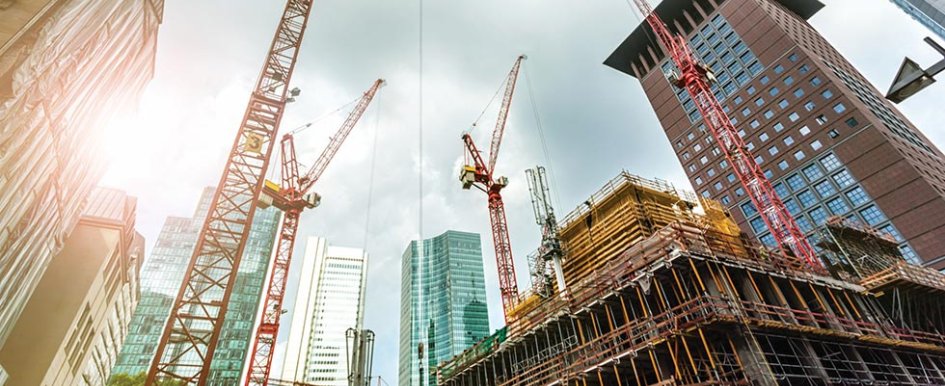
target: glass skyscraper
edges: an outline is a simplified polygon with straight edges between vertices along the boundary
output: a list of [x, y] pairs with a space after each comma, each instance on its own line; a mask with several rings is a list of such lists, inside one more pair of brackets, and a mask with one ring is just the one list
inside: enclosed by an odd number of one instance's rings
[[[141, 299], [133, 317], [129, 333], [112, 374], [137, 374], [148, 370], [173, 302], [179, 289], [184, 272], [191, 256], [214, 193], [214, 188], [207, 187], [203, 192], [193, 218], [168, 217], [149, 256], [141, 271]], [[218, 344], [211, 366], [209, 384], [217, 385], [234, 384], [239, 382], [249, 347], [261, 294], [281, 216], [275, 208], [257, 210], [230, 301]]]
[[425, 386], [435, 384], [435, 372], [431, 371], [439, 363], [460, 353], [475, 343], [489, 335], [489, 326], [480, 238], [479, 234], [457, 231], [448, 231], [440, 235], [422, 242], [412, 241], [405, 251], [402, 258], [400, 347], [399, 364], [399, 386]]
[[940, 38], [945, 39], [945, 0], [892, 0], [892, 2], [901, 8], [908, 14], [938, 35]]

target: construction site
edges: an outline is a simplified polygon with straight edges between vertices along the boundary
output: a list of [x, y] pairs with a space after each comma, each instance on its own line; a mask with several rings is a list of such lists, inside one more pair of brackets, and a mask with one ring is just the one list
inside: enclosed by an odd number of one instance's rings
[[[424, 154], [424, 88], [434, 88], [435, 127], [454, 120], [442, 102], [468, 107], [481, 80], [460, 72], [424, 84], [424, 41], [474, 29], [455, 28], [467, 18], [509, 36], [494, 22], [448, 7], [433, 7], [435, 32], [424, 35], [424, 3], [417, 4], [417, 60], [393, 39], [392, 8], [343, 2], [284, 0], [268, 11], [275, 27], [255, 83], [245, 82], [249, 92], [241, 120], [225, 141], [171, 135], [174, 150], [141, 151], [150, 136], [110, 144], [100, 140], [124, 129], [85, 131], [116, 119], [120, 128], [137, 126], [107, 112], [119, 99], [153, 101], [152, 119], [184, 106], [195, 111], [149, 128], [187, 133], [217, 118], [216, 105], [242, 81], [237, 61], [199, 46], [178, 53], [196, 74], [198, 57], [213, 57], [208, 67], [233, 79], [188, 81], [183, 67], [157, 61], [157, 28], [165, 21], [164, 0], [0, 0], [0, 184], [6, 197], [0, 215], [0, 385], [369, 385], [388, 383], [374, 372], [375, 341], [387, 373], [397, 371], [400, 386], [807, 385], [945, 385], [945, 186], [945, 155], [892, 105], [931, 84], [945, 61], [926, 69], [906, 57], [886, 98], [807, 21], [825, 6], [817, 0], [626, 0], [637, 25], [603, 64], [640, 82], [633, 104], [647, 99], [694, 193], [623, 170], [563, 217], [554, 215], [550, 155], [530, 77], [564, 70], [582, 87], [594, 79], [609, 86], [610, 79], [576, 71], [554, 57], [576, 58], [590, 38], [568, 46], [559, 34], [507, 22], [539, 43], [514, 44], [515, 60], [492, 99], [462, 135], [462, 155]], [[520, 162], [540, 147], [547, 164], [525, 171], [530, 202], [542, 239], [527, 257], [529, 283], [519, 286], [504, 195], [511, 180], [495, 172], [504, 139], [520, 72], [540, 141], [506, 146]], [[549, 92], [539, 97], [568, 96], [549, 117], [567, 151], [569, 198], [582, 197], [598, 183], [580, 179], [631, 157], [646, 167], [662, 162], [644, 151], [653, 141], [635, 132], [611, 152], [627, 158], [593, 158], [611, 138], [572, 129], [608, 125], [594, 109], [608, 107], [572, 92]], [[139, 178], [164, 172], [175, 187], [192, 175], [220, 176], [216, 185], [205, 188], [192, 217], [168, 216], [162, 227], [136, 218], [159, 213], [124, 191], [96, 186], [107, 175], [100, 149], [124, 147], [130, 160], [144, 152], [155, 170], [127, 167], [127, 183], [157, 202], [175, 201], [186, 194], [137, 184]], [[494, 256], [484, 255], [479, 233], [450, 229], [429, 239], [430, 228], [481, 225], [452, 207], [453, 191], [440, 190], [441, 167], [460, 167], [452, 188], [484, 193]], [[353, 101], [310, 119], [298, 115], [344, 95], [343, 70], [393, 72], [393, 78], [365, 77]], [[209, 11], [179, 1], [168, 15], [177, 39], [221, 44], [189, 29]], [[489, 47], [487, 54], [499, 56], [493, 44], [455, 36], [427, 44], [436, 49], [462, 47], [456, 63], [493, 64], [470, 48]], [[319, 64], [307, 63], [296, 79], [305, 36], [317, 5], [335, 11], [318, 22]], [[393, 324], [396, 261], [390, 247], [408, 241], [400, 263], [400, 327]], [[381, 119], [380, 92], [390, 78], [397, 104], [394, 123]], [[225, 2], [218, 12], [234, 31], [257, 27], [234, 16], [239, 4]], [[383, 259], [373, 267], [382, 276], [367, 303], [368, 245]], [[144, 89], [156, 72], [187, 86], [169, 93]], [[499, 110], [488, 143], [475, 141], [481, 119], [493, 105]], [[373, 137], [351, 135], [373, 103]], [[489, 305], [500, 299], [504, 326], [491, 334]], [[527, 73], [523, 51], [544, 56], [545, 69]], [[322, 100], [299, 104], [300, 85], [315, 86]], [[615, 88], [600, 98], [615, 101], [614, 115], [630, 110]], [[300, 134], [326, 117], [341, 125], [329, 131]], [[468, 71], [436, 51], [434, 68]], [[416, 97], [417, 121], [405, 120], [403, 101]], [[262, 1], [242, 11], [260, 20], [269, 4]], [[212, 89], [191, 107], [187, 87]], [[377, 165], [378, 192], [379, 225], [371, 227]], [[327, 236], [358, 240], [361, 248], [329, 244]], [[145, 260], [146, 239], [138, 223], [158, 234]], [[185, 157], [187, 145], [220, 160]], [[346, 140], [362, 152], [336, 158]], [[417, 206], [406, 184], [417, 172]], [[509, 210], [515, 220], [524, 197], [513, 197]], [[374, 315], [379, 334], [366, 327], [365, 309]], [[484, 276], [484, 258], [494, 258], [496, 271]], [[537, 47], [559, 46], [570, 49], [555, 56]], [[395, 369], [392, 342], [399, 331], [399, 355]], [[416, 127], [416, 159], [407, 143]], [[486, 285], [495, 282], [498, 299], [487, 296]], [[310, 216], [322, 202], [317, 187], [331, 204]], [[358, 39], [352, 29], [377, 30]], [[336, 22], [354, 14], [360, 23]], [[375, 158], [380, 150], [400, 156]], [[633, 131], [643, 119], [631, 115]]]
[[744, 237], [727, 212], [715, 201], [695, 199], [660, 181], [648, 180], [623, 172], [561, 221], [560, 238], [566, 254], [563, 265], [566, 292], [554, 291], [544, 297], [530, 293], [513, 311], [508, 327], [437, 368], [439, 385], [685, 385], [740, 384], [748, 385], [883, 384], [937, 385], [945, 383], [945, 341], [941, 295], [945, 292], [945, 277], [936, 271], [904, 263], [892, 241], [870, 229], [856, 227], [835, 218], [825, 229], [824, 270], [811, 270], [803, 261], [759, 246]]
[[[528, 173], [536, 219], [543, 229], [541, 246], [528, 259], [533, 288], [518, 292], [510, 259], [503, 261], [498, 241], [496, 247], [506, 327], [435, 368], [439, 386], [492, 385], [902, 385], [945, 385], [945, 340], [941, 297], [945, 288], [945, 274], [907, 262], [891, 232], [871, 228], [855, 216], [823, 218], [813, 233], [802, 231], [796, 216], [785, 204], [788, 190], [776, 191], [771, 170], [762, 170], [763, 159], [752, 152], [751, 138], [720, 101], [727, 95], [715, 73], [725, 68], [709, 63], [712, 50], [725, 51], [718, 34], [739, 49], [745, 64], [754, 60], [721, 14], [712, 14], [727, 4], [730, 13], [741, 8], [803, 30], [803, 21], [824, 5], [817, 2], [689, 1], [663, 2], [657, 11], [645, 0], [633, 2], [645, 20], [608, 61], [608, 65], [640, 79], [643, 86], [671, 90], [692, 112], [680, 129], [695, 121], [725, 169], [730, 168], [729, 182], [739, 182], [745, 216], [759, 214], [751, 228], [769, 230], [769, 243], [743, 232], [725, 204], [710, 199], [711, 191], [702, 190], [702, 197], [677, 191], [672, 185], [623, 172], [560, 221], [554, 219], [541, 169]], [[705, 33], [709, 42], [690, 49], [687, 30]], [[676, 125], [681, 112], [674, 99], [663, 125]], [[502, 222], [493, 221], [494, 238], [504, 234]], [[492, 173], [477, 160], [476, 167], [490, 182]], [[742, 72], [739, 85], [748, 83], [751, 75]], [[663, 103], [653, 93], [651, 103]], [[772, 75], [785, 71], [780, 64]], [[741, 115], [752, 115], [746, 106]], [[806, 156], [795, 152], [796, 161]]]

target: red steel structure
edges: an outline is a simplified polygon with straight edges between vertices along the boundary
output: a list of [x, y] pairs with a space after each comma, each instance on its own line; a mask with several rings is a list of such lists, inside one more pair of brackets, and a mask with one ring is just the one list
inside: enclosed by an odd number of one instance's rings
[[516, 60], [511, 71], [507, 76], [505, 92], [492, 138], [488, 163], [486, 164], [468, 132], [462, 136], [465, 145], [467, 161], [461, 172], [460, 179], [463, 183], [463, 188], [468, 189], [473, 186], [487, 193], [500, 288], [506, 322], [509, 322], [510, 309], [518, 303], [518, 289], [504, 206], [500, 192], [507, 184], [509, 180], [505, 177], [495, 178], [493, 173], [507, 120], [508, 114], [518, 75], [522, 61], [527, 58], [521, 54]]
[[320, 200], [319, 196], [309, 191], [325, 170], [351, 131], [357, 123], [384, 82], [379, 78], [365, 93], [313, 165], [304, 175], [300, 175], [294, 145], [294, 138], [291, 133], [284, 135], [281, 143], [282, 149], [282, 176], [281, 187], [275, 187], [267, 183], [264, 192], [265, 197], [272, 199], [272, 205], [283, 211], [284, 215], [269, 283], [265, 296], [262, 317], [255, 336], [250, 365], [246, 379], [246, 385], [267, 385], [271, 382], [269, 378], [274, 350], [279, 329], [288, 274], [299, 224], [300, 215], [303, 210], [317, 206]]
[[159, 379], [175, 380], [187, 384], [205, 385], [244, 248], [249, 235], [258, 197], [261, 192], [278, 128], [290, 93], [288, 86], [295, 67], [300, 46], [312, 6], [312, 0], [288, 0], [261, 73], [252, 94], [198, 239], [148, 373], [147, 384], [152, 386]]
[[711, 91], [710, 83], [714, 78], [710, 70], [697, 59], [691, 50], [684, 36], [673, 35], [651, 7], [646, 0], [634, 0], [636, 4], [667, 54], [671, 58], [679, 72], [668, 74], [669, 79], [676, 87], [686, 89], [697, 106], [709, 130], [719, 145], [741, 183], [783, 252], [791, 251], [794, 255], [805, 260], [808, 265], [814, 268], [823, 267], [806, 238], [775, 192], [765, 175], [722, 107]]

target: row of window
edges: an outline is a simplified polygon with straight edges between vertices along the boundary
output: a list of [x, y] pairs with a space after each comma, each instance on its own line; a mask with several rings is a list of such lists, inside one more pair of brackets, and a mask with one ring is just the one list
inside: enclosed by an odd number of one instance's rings
[[[812, 162], [801, 168], [799, 172], [791, 175], [774, 184], [773, 188], [802, 231], [814, 238], [818, 237], [814, 232], [818, 226], [822, 225], [832, 216], [842, 216], [853, 222], [859, 222], [885, 231], [902, 243], [902, 238], [878, 207], [833, 153], [828, 153], [816, 162]], [[763, 242], [773, 246], [773, 239], [754, 205], [749, 201], [739, 206], [753, 230]], [[904, 242], [901, 248], [905, 257], [912, 259], [917, 259], [912, 249]]]
[[[764, 69], [756, 57], [724, 18], [720, 15], [715, 15], [719, 23], [707, 23], [701, 30], [694, 33], [689, 42], [695, 53], [715, 74], [717, 81], [711, 85], [711, 90], [717, 99], [721, 101], [733, 93], [740, 87], [746, 84]], [[676, 95], [692, 123], [702, 118], [697, 107], [685, 89], [676, 89]], [[662, 66], [663, 73], [667, 73], [677, 70], [673, 62], [667, 59]]]

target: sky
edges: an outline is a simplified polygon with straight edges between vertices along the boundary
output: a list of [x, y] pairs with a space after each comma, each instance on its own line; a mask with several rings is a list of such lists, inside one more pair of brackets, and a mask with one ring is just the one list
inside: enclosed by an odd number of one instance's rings
[[[392, 384], [397, 380], [401, 256], [410, 240], [433, 237], [449, 229], [481, 233], [491, 329], [501, 328], [503, 323], [485, 195], [461, 189], [457, 176], [463, 160], [462, 133], [470, 131], [480, 148], [487, 147], [497, 112], [496, 102], [486, 109], [518, 54], [527, 54], [495, 173], [511, 178], [504, 195], [520, 287], [528, 286], [526, 255], [539, 245], [540, 229], [534, 222], [523, 171], [540, 163], [550, 169], [557, 213], [566, 214], [622, 170], [650, 178], [663, 178], [687, 190], [690, 186], [637, 81], [601, 64], [640, 21], [625, 0], [570, 1], [566, 0], [387, 1], [381, 0], [316, 0], [292, 84], [303, 91], [283, 117], [283, 131], [317, 120], [312, 127], [296, 135], [297, 154], [304, 165], [314, 161], [347, 112], [330, 113], [358, 97], [379, 77], [388, 81], [314, 189], [323, 196], [322, 206], [304, 213], [299, 234], [324, 236], [334, 245], [365, 248], [370, 255], [364, 326], [377, 332], [374, 373]], [[245, 0], [166, 1], [154, 75], [136, 113], [118, 118], [109, 126], [106, 156], [111, 163], [102, 184], [121, 189], [138, 198], [137, 227], [152, 247], [166, 216], [191, 216], [202, 188], [216, 183], [284, 5], [281, 1]], [[927, 66], [940, 58], [920, 39], [932, 34], [886, 0], [823, 0], [827, 6], [810, 22], [881, 90], [886, 90], [905, 55]], [[934, 85], [898, 107], [941, 148], [945, 143], [945, 118], [940, 107], [945, 97], [945, 85]], [[296, 256], [302, 256], [303, 243], [297, 243]]]

